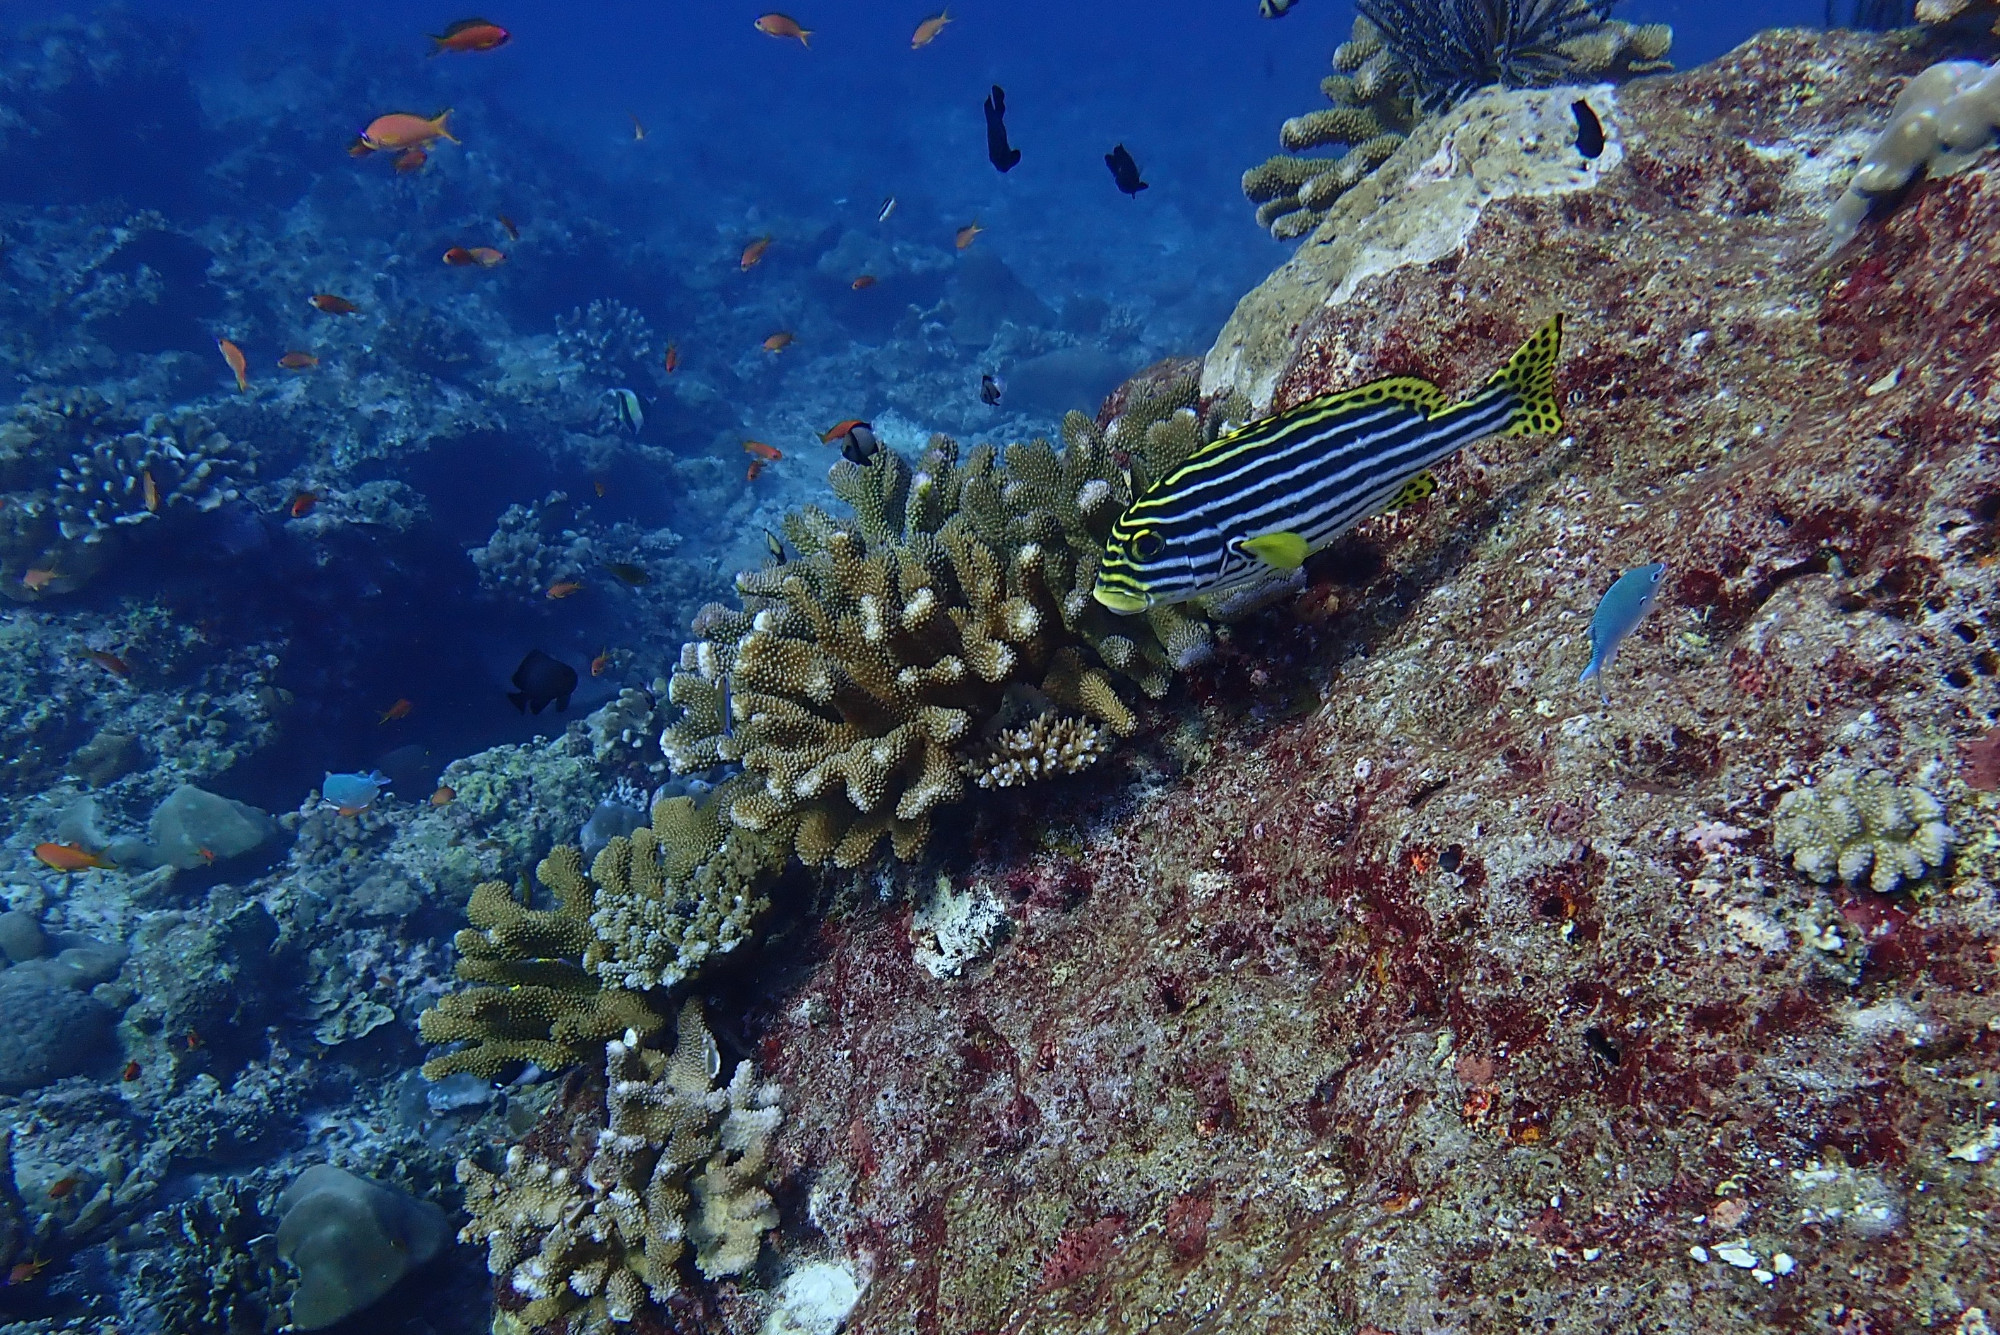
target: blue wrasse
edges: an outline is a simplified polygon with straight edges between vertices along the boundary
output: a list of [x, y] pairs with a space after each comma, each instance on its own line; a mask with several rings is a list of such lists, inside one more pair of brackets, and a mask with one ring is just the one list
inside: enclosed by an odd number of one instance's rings
[[1457, 404], [1421, 377], [1391, 377], [1316, 398], [1217, 438], [1166, 475], [1113, 522], [1092, 592], [1097, 601], [1114, 612], [1127, 614], [1259, 583], [1275, 571], [1289, 571], [1366, 517], [1431, 494], [1437, 484], [1427, 470], [1480, 437], [1557, 433], [1562, 426], [1553, 378], [1562, 324], [1558, 314], [1541, 327], [1480, 390]]
[[1590, 628], [1592, 658], [1578, 679], [1580, 683], [1596, 677], [1604, 704], [1611, 701], [1603, 677], [1622, 642], [1640, 623], [1654, 604], [1666, 567], [1664, 563], [1656, 562], [1627, 570], [1603, 596], [1593, 616]]

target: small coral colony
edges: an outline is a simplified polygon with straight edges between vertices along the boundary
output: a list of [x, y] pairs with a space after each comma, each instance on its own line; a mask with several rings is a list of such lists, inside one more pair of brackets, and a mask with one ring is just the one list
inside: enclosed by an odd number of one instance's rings
[[[621, 702], [672, 777], [618, 833], [560, 842], [534, 866], [477, 884], [455, 940], [456, 989], [434, 996], [419, 1025], [434, 1051], [422, 1074], [441, 1091], [575, 1072], [538, 1132], [516, 1125], [513, 1143], [460, 1158], [461, 1241], [481, 1245], [515, 1329], [634, 1330], [718, 1279], [752, 1276], [785, 1209], [774, 1151], [786, 1100], [749, 1053], [726, 1061], [697, 987], [711, 964], [754, 940], [793, 868], [843, 872], [947, 847], [960, 808], [1092, 770], [1155, 723], [1177, 680], [1231, 653], [1232, 630], [1305, 586], [1307, 566], [1359, 524], [1427, 501], [1468, 446], [1564, 433], [1563, 316], [1536, 309], [1473, 384], [1446, 388], [1410, 374], [1360, 381], [1292, 403], [1263, 403], [1184, 364], [1132, 380], [1100, 413], [1069, 412], [1059, 439], [969, 446], [939, 435], [911, 458], [857, 418], [833, 426], [829, 500], [786, 513], [762, 567], [736, 575], [734, 600], [705, 605], [654, 699]], [[1577, 166], [1606, 153], [1605, 88], [1669, 67], [1666, 26], [1624, 23], [1592, 0], [1365, 0], [1320, 89], [1328, 105], [1284, 122], [1278, 154], [1242, 177], [1258, 223], [1278, 239], [1330, 243], [1378, 203], [1371, 182], [1420, 126], [1489, 88], [1572, 87]], [[368, 1307], [449, 1240], [444, 1211], [409, 1194], [321, 1164], [285, 1190], [269, 1251], [291, 1269], [290, 1323], [327, 1328]], [[213, 508], [231, 500], [232, 442], [205, 420], [160, 418], [94, 439], [49, 498], [50, 552], [16, 577], [37, 597], [80, 587], [101, 536], [174, 507]], [[1917, 895], [1960, 841], [1938, 797], [1902, 775], [1832, 766], [1777, 804], [1769, 843], [1802, 877]], [[1909, 80], [1831, 211], [1822, 245], [1830, 259], [1917, 178], [1960, 171], [1985, 151], [2000, 120], [2000, 69], [1948, 60]], [[102, 842], [79, 830], [37, 844], [33, 857], [70, 879], [170, 866], [198, 871], [272, 836], [263, 814], [188, 787], [161, 809], [151, 841]], [[1605, 576], [1570, 672], [1590, 708], [1619, 709], [1618, 651], [1646, 622], [1669, 572], [1650, 559]], [[348, 149], [411, 173], [456, 138], [448, 112], [375, 116]], [[579, 671], [536, 649], [515, 670], [511, 700], [525, 713], [567, 709]], [[326, 775], [320, 821], [374, 821], [391, 777], [375, 771]], [[11, 1283], [40, 1284], [48, 1259], [90, 1233], [72, 1217], [5, 1243], [22, 1260]], [[437, 53], [472, 57], [510, 43], [505, 27], [471, 17], [433, 37]], [[1018, 163], [998, 85], [984, 103], [989, 160], [1003, 174]], [[1117, 189], [1136, 198], [1149, 184], [1123, 143], [1104, 156]], [[496, 246], [451, 246], [439, 260], [474, 272], [509, 262]], [[605, 406], [624, 432], [642, 432], [646, 406], [629, 390], [612, 390]], [[763, 14], [756, 31], [810, 50], [813, 32], [783, 13]], [[552, 601], [576, 595], [582, 582], [537, 574], [527, 584]], [[942, 11], [913, 29], [913, 49], [939, 41], [956, 19]], [[217, 349], [240, 388], [253, 374], [240, 347], [222, 338]], [[330, 318], [354, 314], [353, 301], [328, 292], [310, 298]], [[751, 441], [751, 477], [780, 452]], [[272, 1258], [245, 1240], [242, 1275]], [[611, 575], [639, 587], [644, 568], [609, 564]], [[740, 254], [748, 271], [773, 243], [765, 236]], [[1295, 0], [1262, 0], [1266, 18], [1283, 19]], [[288, 503], [301, 519], [320, 498], [303, 490]], [[51, 422], [95, 410], [50, 403]], [[448, 782], [431, 800], [440, 810], [461, 796]]]

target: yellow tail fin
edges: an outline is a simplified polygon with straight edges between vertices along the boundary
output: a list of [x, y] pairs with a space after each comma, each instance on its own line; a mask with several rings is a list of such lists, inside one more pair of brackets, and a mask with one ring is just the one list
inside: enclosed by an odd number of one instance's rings
[[1517, 350], [1505, 365], [1490, 378], [1489, 385], [1504, 385], [1520, 399], [1520, 403], [1499, 435], [1559, 434], [1563, 428], [1554, 375], [1560, 347], [1562, 315], [1553, 316]]

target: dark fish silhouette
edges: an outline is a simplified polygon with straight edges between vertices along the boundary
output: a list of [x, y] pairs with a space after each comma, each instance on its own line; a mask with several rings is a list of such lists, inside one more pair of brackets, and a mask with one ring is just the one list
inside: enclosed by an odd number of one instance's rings
[[1001, 86], [993, 85], [984, 105], [987, 133], [988, 160], [1002, 173], [1006, 173], [1020, 161], [1022, 155], [1020, 150], [1010, 147], [1003, 119], [1005, 112], [1005, 94]]
[[535, 648], [526, 655], [511, 678], [516, 690], [507, 695], [519, 712], [539, 714], [553, 702], [558, 711], [566, 711], [578, 682], [578, 674], [575, 669]]
[[1576, 148], [1586, 160], [1593, 160], [1600, 156], [1606, 144], [1604, 132], [1600, 121], [1586, 100], [1574, 101], [1571, 108], [1577, 124]]
[[867, 423], [858, 423], [845, 434], [842, 449], [842, 457], [858, 466], [866, 466], [880, 452], [882, 447]]
[[1140, 179], [1140, 169], [1124, 145], [1120, 143], [1104, 157], [1119, 190], [1135, 198], [1138, 192], [1148, 188], [1150, 184]]
[[1259, 9], [1261, 16], [1267, 19], [1273, 19], [1281, 17], [1288, 13], [1297, 0], [1260, 0]]
[[998, 382], [989, 374], [983, 374], [981, 380], [980, 395], [982, 402], [989, 406], [998, 406], [1001, 401], [1002, 389]]

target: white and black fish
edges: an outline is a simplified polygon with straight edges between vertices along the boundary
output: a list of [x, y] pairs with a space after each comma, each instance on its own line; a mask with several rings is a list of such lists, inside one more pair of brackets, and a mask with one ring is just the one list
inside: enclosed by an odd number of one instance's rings
[[1260, 0], [1259, 7], [1259, 14], [1266, 19], [1274, 19], [1282, 17], [1291, 11], [1297, 0]]

